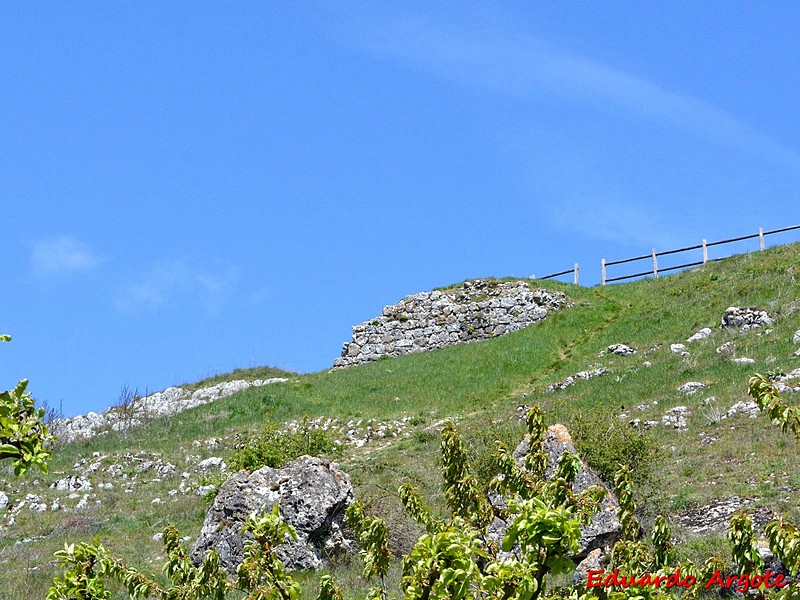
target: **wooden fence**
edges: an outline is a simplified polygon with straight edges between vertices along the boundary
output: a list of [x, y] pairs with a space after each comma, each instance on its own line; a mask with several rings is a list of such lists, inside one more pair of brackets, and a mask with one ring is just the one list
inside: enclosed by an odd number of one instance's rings
[[[762, 252], [765, 247], [765, 236], [800, 229], [800, 225], [787, 227], [768, 231], [761, 229], [755, 234], [711, 242], [703, 239], [701, 244], [677, 249], [659, 252], [654, 248], [650, 254], [619, 260], [609, 261], [601, 259], [601, 285], [613, 282], [651, 275], [657, 279], [661, 273], [707, 264], [714, 261], [723, 260], [723, 258], [708, 259], [708, 248], [720, 245], [758, 238], [759, 242], [759, 248]], [[652, 269], [631, 274], [612, 277], [607, 277], [607, 267], [635, 262], [643, 260], [652, 260]], [[658, 258], [670, 255], [693, 251], [702, 249], [702, 260], [695, 261], [659, 269], [658, 264]], [[538, 278], [542, 280], [551, 279], [572, 273], [574, 285], [579, 285], [579, 266], [576, 262], [573, 268]]]

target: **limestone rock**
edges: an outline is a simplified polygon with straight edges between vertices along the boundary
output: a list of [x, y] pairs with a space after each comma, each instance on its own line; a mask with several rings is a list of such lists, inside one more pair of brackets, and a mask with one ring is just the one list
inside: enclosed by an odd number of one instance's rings
[[755, 401], [740, 401], [730, 407], [725, 416], [727, 417], [731, 417], [737, 414], [742, 414], [747, 415], [751, 418], [756, 418], [761, 412]]
[[586, 584], [590, 570], [599, 570], [605, 568], [601, 561], [605, 553], [602, 549], [597, 548], [588, 553], [587, 557], [584, 559], [577, 565], [575, 573], [573, 575], [573, 583], [578, 584]]
[[86, 479], [82, 477], [72, 475], [63, 478], [52, 484], [50, 487], [60, 491], [68, 491], [72, 492], [81, 491], [87, 491], [92, 489], [90, 482]]
[[694, 381], [690, 381], [685, 383], [678, 387], [678, 391], [688, 394], [693, 394], [699, 389], [706, 387], [704, 383]]
[[197, 468], [204, 471], [210, 469], [217, 469], [223, 471], [227, 470], [227, 465], [222, 458], [214, 456], [201, 461], [202, 462], [198, 463]]
[[685, 340], [688, 342], [692, 342], [709, 337], [712, 333], [712, 329], [708, 328], [703, 328]]
[[552, 392], [558, 390], [562, 390], [572, 386], [579, 380], [587, 380], [607, 374], [608, 370], [603, 367], [594, 367], [577, 373], [571, 376], [568, 376], [565, 380], [548, 385], [546, 389], [547, 392]]
[[625, 344], [619, 343], [608, 346], [607, 351], [617, 356], [626, 356], [631, 355], [636, 353], [635, 349]]
[[754, 359], [746, 357], [738, 357], [740, 358], [736, 358], [732, 359], [732, 363], [733, 362], [740, 365], [752, 365], [757, 363]]
[[670, 347], [671, 352], [676, 353], [681, 353], [686, 351], [686, 347], [684, 344], [676, 343], [675, 344], [671, 344]]
[[722, 318], [721, 328], [737, 328], [744, 331], [772, 324], [773, 320], [767, 312], [753, 308], [729, 307], [725, 312]]
[[687, 429], [687, 419], [691, 413], [686, 406], [677, 406], [667, 411], [662, 417], [662, 425], [676, 429], [680, 431], [683, 431]]
[[716, 348], [716, 353], [722, 355], [729, 355], [735, 353], [736, 346], [734, 342], [729, 341], [724, 343], [720, 346]]
[[792, 340], [793, 343], [796, 344], [800, 343], [800, 330], [797, 330], [794, 334]]
[[53, 422], [50, 428], [52, 432], [63, 441], [68, 443], [80, 439], [87, 439], [111, 430], [122, 431], [142, 424], [143, 420], [163, 416], [169, 416], [191, 408], [227, 397], [253, 386], [261, 386], [285, 382], [287, 378], [273, 378], [264, 380], [237, 380], [225, 382], [201, 388], [193, 392], [177, 387], [171, 387], [142, 398], [135, 399], [132, 404], [123, 410], [118, 407], [112, 407], [101, 413], [91, 412], [68, 419], [58, 419]]
[[352, 542], [344, 537], [341, 525], [345, 510], [353, 501], [353, 491], [349, 476], [334, 463], [313, 457], [303, 456], [279, 469], [265, 467], [251, 473], [241, 471], [231, 476], [219, 489], [196, 542], [191, 551], [191, 559], [198, 565], [210, 549], [215, 548], [219, 553], [222, 567], [232, 575], [241, 562], [244, 542], [242, 528], [248, 515], [270, 510], [277, 501], [283, 519], [297, 530], [298, 541], [289, 540], [277, 548], [277, 555], [290, 570], [318, 568], [324, 565], [328, 557], [351, 550]]
[[[617, 516], [618, 501], [614, 493], [594, 472], [582, 463], [573, 485], [573, 492], [579, 493], [596, 484], [606, 489], [606, 494], [599, 511], [588, 525], [581, 528], [580, 549], [574, 558], [580, 560], [584, 558], [593, 550], [611, 545], [619, 538], [621, 526]], [[552, 477], [562, 454], [567, 451], [577, 455], [571, 436], [563, 425], [557, 424], [548, 428], [544, 440], [544, 445], [548, 458], [547, 479]], [[530, 451], [530, 439], [527, 435], [518, 446], [512, 455], [520, 466], [524, 466], [525, 458]], [[489, 530], [490, 537], [501, 543], [508, 525], [500, 519], [496, 519]], [[499, 498], [490, 498], [495, 505]]]
[[7, 494], [2, 491], [0, 491], [0, 510], [5, 510], [7, 507], [9, 503], [9, 499], [7, 495]]

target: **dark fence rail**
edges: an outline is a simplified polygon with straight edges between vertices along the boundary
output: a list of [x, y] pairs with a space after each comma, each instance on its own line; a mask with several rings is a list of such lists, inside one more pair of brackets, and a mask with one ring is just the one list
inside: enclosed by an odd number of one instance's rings
[[[765, 249], [765, 237], [771, 235], [800, 229], [800, 225], [796, 225], [767, 231], [760, 227], [758, 233], [711, 242], [703, 239], [701, 244], [659, 252], [655, 249], [649, 254], [612, 261], [601, 260], [601, 285], [609, 283], [652, 275], [656, 278], [662, 273], [698, 266], [725, 259], [723, 258], [708, 258], [708, 248], [716, 246], [758, 238], [761, 252]], [[652, 268], [645, 271], [613, 277], [607, 277], [607, 267], [624, 264], [643, 260], [652, 260]], [[658, 268], [658, 258], [702, 249], [702, 260], [699, 260], [662, 268]], [[575, 263], [573, 268], [540, 277], [532, 275], [531, 279], [546, 280], [572, 274], [574, 285], [579, 285], [579, 264]]]
[[[714, 246], [758, 238], [760, 250], [764, 251], [765, 245], [764, 238], [769, 235], [800, 229], [800, 225], [796, 225], [768, 231], [764, 231], [761, 227], [756, 234], [748, 235], [712, 242], [708, 242], [704, 239], [701, 244], [670, 250], [658, 252], [654, 248], [650, 255], [645, 255], [613, 261], [607, 261], [601, 258], [601, 285], [613, 282], [651, 275], [657, 278], [662, 273], [702, 265], [723, 259], [719, 258], [708, 259], [708, 248]], [[607, 277], [607, 267], [648, 259], [652, 261], [652, 269], [632, 274], [613, 277]], [[690, 262], [665, 268], [659, 269], [658, 264], [659, 257], [691, 251], [702, 249], [702, 260]]]
[[573, 282], [575, 285], [579, 285], [579, 267], [578, 263], [575, 263], [573, 268], [569, 269], [556, 273], [551, 274], [543, 277], [535, 278], [537, 277], [531, 277], [537, 279], [546, 280], [569, 274], [573, 274]]

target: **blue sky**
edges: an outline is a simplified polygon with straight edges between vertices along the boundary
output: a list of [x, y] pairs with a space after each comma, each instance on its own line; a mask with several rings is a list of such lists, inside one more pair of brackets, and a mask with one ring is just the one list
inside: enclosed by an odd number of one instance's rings
[[[473, 277], [545, 275], [580, 263], [583, 283], [597, 284], [601, 256], [611, 260], [666, 249], [800, 223], [800, 68], [800, 5], [791, 2], [537, 3], [370, 3], [10, 2], [0, 4], [0, 223], [2, 227], [0, 329], [15, 340], [0, 347], [0, 389], [27, 377], [34, 395], [72, 415], [113, 405], [123, 385], [151, 391], [239, 367], [267, 364], [304, 372], [327, 369], [350, 336], [350, 328], [405, 295]], [[784, 234], [771, 243], [796, 241], [800, 235]]]

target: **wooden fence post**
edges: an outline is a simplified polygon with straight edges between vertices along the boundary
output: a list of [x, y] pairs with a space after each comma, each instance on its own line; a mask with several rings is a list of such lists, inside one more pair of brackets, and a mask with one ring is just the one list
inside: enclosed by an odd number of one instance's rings
[[601, 261], [601, 281], [603, 286], [607, 285], [606, 284], [606, 262], [604, 258], [602, 258]]
[[765, 248], [763, 227], [759, 227], [759, 231], [760, 251], [763, 251]]
[[703, 264], [706, 265], [708, 261], [708, 258], [707, 243], [706, 239], [703, 239], [702, 242], [703, 260]]
[[653, 249], [652, 252], [653, 270], [654, 278], [658, 278], [658, 271], [657, 256], [656, 249]]
[[578, 263], [574, 263], [574, 285], [578, 286], [579, 284], [579, 267]]

